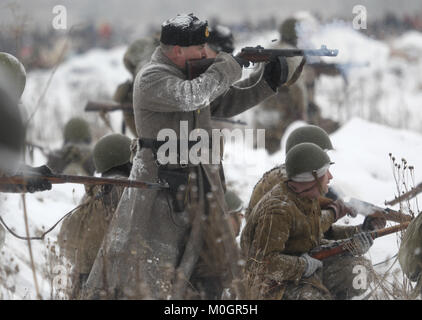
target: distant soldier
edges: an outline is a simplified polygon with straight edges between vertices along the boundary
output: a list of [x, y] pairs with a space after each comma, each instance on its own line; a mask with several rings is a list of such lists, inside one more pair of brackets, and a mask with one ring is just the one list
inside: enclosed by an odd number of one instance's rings
[[[58, 243], [65, 256], [74, 266], [72, 274], [72, 291], [69, 298], [78, 299], [79, 291], [87, 278], [91, 269], [111, 219], [118, 204], [124, 188], [123, 186], [106, 185], [104, 186], [92, 186], [86, 187], [86, 193], [81, 201], [82, 207], [76, 211], [70, 216], [63, 221], [60, 232], [58, 236]], [[131, 168], [130, 157], [130, 139], [120, 134], [110, 134], [100, 139], [94, 147], [93, 154], [96, 171], [101, 174], [101, 177], [127, 179], [130, 173]]]
[[[281, 139], [288, 126], [293, 122], [299, 120], [308, 121], [307, 111], [308, 99], [306, 85], [301, 75], [293, 85], [280, 87], [277, 94], [267, 99], [261, 103], [262, 108], [256, 108], [255, 127], [259, 129], [265, 129], [265, 148], [271, 155], [281, 149]], [[280, 32], [281, 36], [281, 40], [278, 44], [274, 45], [274, 49], [296, 49], [296, 34], [290, 34], [292, 21], [287, 19], [281, 26]]]
[[[322, 118], [319, 109], [314, 100], [315, 82], [316, 78], [321, 74], [336, 75], [340, 74], [339, 70], [331, 65], [318, 63], [319, 68], [316, 69], [315, 65], [305, 64], [302, 76], [291, 86], [280, 88], [278, 94], [266, 100], [261, 104], [265, 107], [257, 109], [256, 122], [256, 127], [265, 129], [265, 148], [271, 155], [281, 149], [281, 139], [289, 125], [296, 121], [300, 120], [323, 127], [329, 133], [335, 131], [339, 125], [331, 120]], [[293, 49], [297, 48], [298, 42], [298, 31], [299, 21], [294, 18], [288, 18], [280, 26], [279, 32], [281, 39], [279, 43], [275, 45], [275, 48], [286, 49]]]
[[209, 36], [207, 40], [206, 50], [207, 58], [215, 58], [219, 52], [223, 51], [227, 53], [232, 54], [234, 50], [234, 38], [232, 33], [229, 28], [221, 25], [217, 25], [209, 29]]
[[[128, 104], [133, 105], [133, 82], [137, 73], [150, 59], [153, 52], [158, 44], [158, 40], [154, 38], [145, 38], [134, 41], [128, 48], [124, 55], [123, 61], [126, 68], [131, 74], [132, 78], [119, 85], [114, 93], [113, 100], [121, 104]], [[134, 136], [138, 136], [135, 125], [133, 110], [129, 111], [123, 111], [124, 120], [126, 125]]]
[[[289, 150], [286, 156], [286, 166], [287, 180], [278, 183], [259, 201], [250, 214], [241, 235], [241, 245], [246, 264], [246, 278], [248, 298], [261, 299], [309, 300], [349, 299], [366, 291], [366, 286], [353, 286], [356, 275], [353, 271], [356, 265], [365, 268], [368, 282], [371, 281], [371, 263], [362, 257], [373, 244], [372, 237], [365, 232], [385, 225], [385, 219], [379, 218], [365, 220], [361, 226], [338, 226], [331, 223], [324, 223], [318, 198], [328, 192], [328, 185], [332, 177], [329, 168], [332, 163], [327, 154], [316, 144], [304, 142], [296, 145]], [[322, 261], [316, 259], [311, 256], [313, 251], [333, 240], [345, 239], [354, 238], [348, 252], [333, 256]], [[345, 206], [337, 205], [333, 208], [334, 216], [344, 216]]]
[[92, 137], [88, 122], [81, 118], [76, 117], [69, 120], [65, 126], [63, 133], [64, 144], [60, 150], [54, 151], [48, 155], [48, 165], [54, 173], [62, 174], [60, 173], [75, 175], [93, 175], [95, 169], [92, 157], [92, 149], [91, 145]]

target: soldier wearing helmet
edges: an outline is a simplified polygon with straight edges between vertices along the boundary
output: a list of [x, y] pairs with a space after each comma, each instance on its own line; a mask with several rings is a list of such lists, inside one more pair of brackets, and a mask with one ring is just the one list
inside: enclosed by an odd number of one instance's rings
[[[64, 255], [74, 266], [72, 274], [72, 289], [69, 295], [71, 299], [77, 299], [81, 288], [88, 276], [106, 232], [110, 221], [118, 204], [125, 187], [110, 185], [106, 186], [94, 186], [86, 187], [86, 193], [81, 202], [82, 206], [70, 216], [63, 221], [58, 238], [58, 242]], [[96, 170], [103, 177], [123, 179], [127, 179], [130, 173], [131, 167], [130, 159], [131, 153], [130, 147], [131, 141], [129, 138], [120, 134], [110, 134], [101, 138], [96, 144], [93, 150], [93, 158]]]
[[[312, 125], [306, 125], [296, 129], [291, 132], [286, 141], [286, 153], [294, 146], [300, 143], [307, 142], [314, 143], [324, 150], [332, 150], [333, 146], [327, 133], [320, 127]], [[286, 181], [287, 179], [285, 164], [275, 167], [264, 174], [254, 187], [246, 213], [246, 219], [254, 207], [265, 194], [281, 181]], [[335, 194], [332, 190], [330, 194]], [[335, 196], [332, 200], [336, 200]]]
[[[366, 291], [353, 287], [353, 266], [361, 265], [371, 270], [371, 263], [361, 256], [368, 251], [373, 242], [371, 237], [362, 231], [367, 231], [368, 225], [350, 226], [340, 226], [325, 223], [318, 199], [328, 191], [328, 184], [333, 177], [330, 171], [331, 161], [326, 152], [314, 143], [305, 142], [294, 145], [286, 154], [286, 180], [277, 184], [259, 201], [250, 214], [241, 235], [241, 245], [243, 254], [246, 260], [246, 270], [248, 298], [297, 300], [308, 299], [349, 299]], [[321, 261], [311, 257], [311, 251], [333, 240], [345, 239], [353, 236], [354, 248], [349, 252], [328, 258]], [[331, 211], [334, 213], [344, 211], [345, 207], [337, 206]]]
[[[19, 110], [19, 102], [25, 87], [26, 81], [26, 73], [24, 67], [16, 57], [4, 52], [0, 52], [0, 176], [7, 176], [27, 173], [44, 174], [52, 173], [47, 166], [33, 167], [27, 165], [22, 162], [22, 156], [25, 146], [26, 129]], [[26, 180], [25, 185], [9, 184], [4, 184], [0, 185], [0, 192], [33, 192], [47, 190], [51, 190], [51, 184], [44, 179], [32, 178]]]
[[91, 143], [92, 139], [91, 133], [88, 122], [81, 118], [76, 117], [69, 120], [66, 124], [63, 131], [63, 140], [64, 142], [62, 148], [51, 153], [48, 157], [48, 166], [56, 173], [60, 173], [76, 175], [92, 175], [95, 169], [92, 157]]
[[234, 50], [234, 38], [232, 33], [228, 27], [221, 25], [217, 25], [214, 27], [209, 29], [209, 35], [206, 46], [207, 58], [215, 58], [219, 52], [223, 51], [227, 53], [232, 54]]

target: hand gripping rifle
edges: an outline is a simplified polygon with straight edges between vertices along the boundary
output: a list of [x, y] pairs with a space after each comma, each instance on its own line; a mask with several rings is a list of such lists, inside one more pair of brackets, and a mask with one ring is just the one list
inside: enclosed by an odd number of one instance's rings
[[[274, 61], [280, 56], [286, 57], [305, 56], [329, 56], [333, 57], [338, 55], [338, 50], [327, 49], [326, 45], [322, 45], [320, 49], [266, 49], [259, 45], [255, 47], [245, 47], [241, 49], [241, 52], [236, 56], [253, 63], [266, 62]], [[188, 77], [188, 81], [194, 79], [207, 70], [210, 65], [214, 62], [214, 59], [198, 59], [196, 60], [188, 60], [186, 63], [186, 69]]]
[[[376, 216], [383, 217], [387, 220], [399, 223], [411, 221], [412, 217], [399, 211], [396, 211], [389, 208], [383, 208], [375, 205], [355, 198], [351, 198], [348, 202], [344, 202], [345, 206], [349, 209], [351, 216], [356, 216], [358, 213], [364, 216]], [[326, 197], [320, 197], [319, 202], [322, 208], [329, 204], [333, 200]]]
[[[349, 251], [349, 248], [353, 246], [353, 238], [337, 241], [332, 244], [326, 246], [322, 246], [315, 250], [311, 252], [310, 256], [316, 259], [321, 260], [325, 259], [329, 257]], [[369, 232], [367, 233], [374, 239], [393, 233], [403, 230], [407, 228], [410, 222], [409, 221], [394, 226]]]
[[40, 179], [49, 181], [52, 184], [56, 184], [71, 183], [89, 185], [115, 185], [134, 188], [147, 189], [164, 189], [169, 188], [168, 184], [162, 184], [139, 181], [126, 179], [104, 178], [87, 176], [67, 175], [57, 174], [49, 174], [23, 173], [20, 175], [8, 176], [0, 177], [0, 184], [12, 184], [21, 185], [25, 186], [28, 182], [28, 179]]

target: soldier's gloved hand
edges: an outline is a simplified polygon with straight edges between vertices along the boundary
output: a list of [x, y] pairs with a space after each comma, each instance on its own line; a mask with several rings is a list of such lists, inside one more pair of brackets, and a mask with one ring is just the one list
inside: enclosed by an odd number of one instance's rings
[[244, 68], [242, 67], [249, 67], [250, 63], [251, 62], [247, 60], [242, 58], [237, 55], [235, 56], [233, 56], [233, 57], [240, 66], [240, 67]]
[[361, 232], [354, 235], [351, 242], [347, 247], [348, 251], [354, 255], [355, 256], [359, 256], [365, 254], [370, 248], [373, 244], [373, 240], [370, 234], [365, 232]]
[[352, 208], [347, 207], [344, 202], [340, 199], [336, 199], [338, 200], [333, 201], [324, 207], [323, 209], [329, 209], [333, 211], [335, 215], [335, 221], [339, 220], [340, 219], [346, 215], [346, 214], [350, 216], [355, 217], [357, 216], [357, 212]]
[[377, 212], [373, 214], [366, 216], [361, 228], [362, 231], [371, 231], [380, 229], [384, 228], [386, 224], [386, 220], [382, 213]]
[[306, 264], [305, 272], [303, 274], [304, 277], [307, 278], [314, 274], [317, 269], [322, 267], [324, 265], [323, 264], [320, 260], [313, 258], [306, 253], [303, 254], [299, 257], [304, 260]]
[[[40, 178], [28, 178], [26, 187], [27, 191], [31, 193], [39, 191], [51, 190], [52, 186], [50, 182], [44, 179]], [[39, 167], [34, 167], [26, 166], [25, 171], [25, 172], [30, 173], [42, 175], [51, 175], [52, 173], [51, 169], [48, 166], [44, 165]]]
[[288, 65], [285, 57], [277, 57], [277, 59], [268, 63], [265, 67], [263, 76], [269, 85], [274, 91], [283, 84], [287, 81], [288, 73]]

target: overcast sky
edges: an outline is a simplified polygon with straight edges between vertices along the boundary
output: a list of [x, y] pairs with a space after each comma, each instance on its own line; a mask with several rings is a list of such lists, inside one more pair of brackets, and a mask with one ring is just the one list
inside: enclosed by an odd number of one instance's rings
[[[202, 19], [209, 19], [216, 16], [224, 23], [233, 23], [248, 19], [254, 21], [262, 19], [266, 16], [272, 16], [279, 22], [293, 12], [300, 10], [308, 10], [319, 13], [322, 17], [331, 17], [336, 16], [353, 20], [354, 15], [351, 9], [356, 5], [362, 4], [367, 8], [368, 20], [377, 18], [389, 11], [395, 12], [399, 15], [410, 14], [422, 11], [422, 1], [418, 0], [292, 0], [164, 0], [149, 1], [143, 0], [32, 0], [0, 0], [0, 23], [16, 23], [21, 17], [26, 16], [25, 21], [28, 26], [49, 27], [54, 17], [53, 8], [58, 5], [64, 5], [67, 10], [68, 25], [82, 23], [93, 19], [97, 22], [109, 21], [113, 24], [118, 23], [125, 25], [144, 27], [148, 25], [160, 26], [161, 22], [178, 13], [187, 13], [192, 12]], [[12, 18], [11, 11], [7, 5], [14, 3], [16, 16]]]

